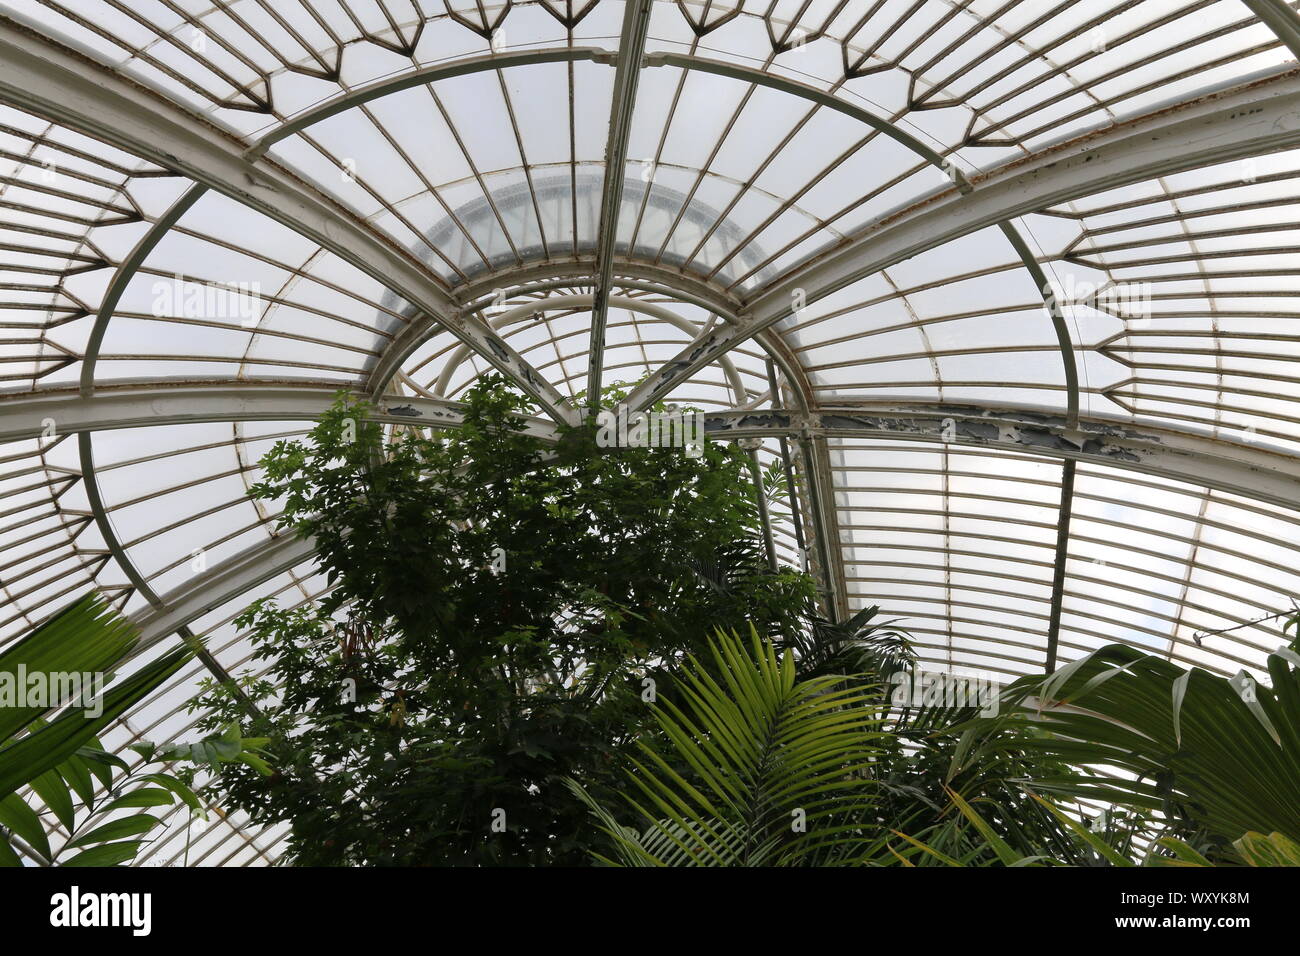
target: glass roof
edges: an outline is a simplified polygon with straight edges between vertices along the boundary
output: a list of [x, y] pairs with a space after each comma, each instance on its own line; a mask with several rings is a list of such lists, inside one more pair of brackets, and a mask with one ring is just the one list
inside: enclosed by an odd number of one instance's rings
[[[340, 386], [433, 414], [493, 366], [531, 387], [552, 419], [575, 413], [573, 398], [594, 383], [649, 381], [635, 395], [706, 408], [717, 436], [760, 438], [763, 462], [779, 461], [782, 437], [807, 483], [795, 514], [772, 515], [782, 560], [814, 569], [840, 612], [878, 602], [913, 631], [930, 665], [1006, 677], [1038, 670], [1117, 640], [1224, 674], [1258, 670], [1281, 636], [1274, 622], [1201, 638], [1288, 607], [1299, 590], [1300, 484], [1300, 192], [1300, 14], [1283, 0], [531, 0], [10, 0], [0, 21], [0, 583], [3, 643], [93, 585], [139, 620], [155, 655], [191, 628], [229, 672], [249, 667], [250, 647], [230, 622], [256, 596], [311, 602], [325, 590], [306, 546], [274, 537], [266, 510], [246, 497], [260, 457], [278, 438], [304, 433]], [[188, 831], [180, 817], [143, 863], [269, 864], [284, 834], [220, 814]], [[198, 662], [108, 734], [106, 744], [185, 736]]]

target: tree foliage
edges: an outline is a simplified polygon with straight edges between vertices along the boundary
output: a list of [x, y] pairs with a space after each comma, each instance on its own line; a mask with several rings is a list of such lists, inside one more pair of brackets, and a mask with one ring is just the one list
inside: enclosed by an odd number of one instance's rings
[[[717, 629], [752, 619], [765, 635], [782, 636], [802, 626], [816, 592], [804, 573], [767, 570], [757, 535], [757, 510], [743, 453], [712, 442], [696, 457], [674, 448], [600, 448], [593, 427], [562, 428], [559, 446], [549, 446], [526, 431], [527, 400], [491, 375], [466, 393], [464, 424], [432, 436], [411, 428], [391, 437], [366, 416], [367, 406], [341, 397], [304, 441], [281, 441], [265, 456], [255, 498], [281, 501], [280, 528], [315, 539], [322, 569], [335, 589], [316, 607], [285, 608], [259, 601], [242, 616], [266, 673], [243, 681], [260, 712], [252, 731], [271, 739], [277, 772], [268, 778], [234, 769], [222, 777], [229, 800], [261, 821], [292, 820], [291, 854], [306, 864], [493, 864], [585, 863], [592, 829], [584, 807], [563, 781], [574, 776], [599, 794], [616, 783], [613, 760], [649, 718], [648, 699], [672, 691], [667, 668]], [[212, 683], [197, 703], [211, 728], [242, 715], [228, 689]]]

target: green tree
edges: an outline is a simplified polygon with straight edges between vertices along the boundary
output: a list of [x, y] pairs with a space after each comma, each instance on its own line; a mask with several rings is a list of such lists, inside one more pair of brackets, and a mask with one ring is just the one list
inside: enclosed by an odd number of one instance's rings
[[[669, 448], [600, 448], [592, 425], [562, 429], [559, 445], [549, 445], [526, 431], [527, 400], [491, 375], [467, 392], [464, 424], [431, 437], [413, 428], [391, 437], [366, 417], [367, 407], [341, 397], [304, 442], [279, 442], [264, 459], [265, 477], [252, 491], [256, 498], [283, 501], [280, 527], [316, 539], [321, 567], [335, 588], [318, 606], [293, 609], [255, 603], [238, 622], [250, 632], [266, 674], [242, 682], [261, 713], [249, 731], [269, 738], [278, 771], [268, 778], [232, 767], [220, 779], [228, 800], [262, 822], [292, 821], [291, 856], [303, 864], [585, 864], [595, 832], [583, 804], [564, 781], [571, 776], [599, 797], [620, 785], [613, 759], [649, 720], [648, 699], [673, 692], [669, 672], [685, 653], [702, 650], [709, 633], [751, 619], [767, 637], [787, 638], [804, 625], [815, 591], [806, 574], [768, 571], [758, 542], [757, 513], [745, 455], [727, 444], [707, 443], [699, 456]], [[206, 709], [203, 727], [216, 728], [244, 715], [228, 689], [211, 683], [194, 707]]]

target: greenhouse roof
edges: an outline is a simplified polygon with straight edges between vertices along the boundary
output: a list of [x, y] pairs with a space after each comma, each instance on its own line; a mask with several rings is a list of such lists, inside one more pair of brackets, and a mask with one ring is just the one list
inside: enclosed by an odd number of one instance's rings
[[[504, 372], [537, 401], [539, 433], [582, 416], [581, 392], [628, 381], [634, 407], [660, 400], [703, 407], [715, 438], [757, 438], [767, 462], [788, 451], [805, 477], [798, 512], [774, 517], [783, 560], [813, 567], [838, 614], [877, 603], [908, 626], [928, 666], [1013, 678], [1121, 641], [1220, 674], [1257, 671], [1282, 638], [1280, 619], [1238, 627], [1290, 608], [1300, 589], [1300, 333], [1300, 13], [1284, 0], [677, 0], [10, 0], [0, 21], [0, 533], [1, 643], [16, 638], [86, 589], [101, 589], [140, 624], [147, 658], [190, 634], [207, 635], [210, 652], [120, 723], [104, 742], [184, 737], [197, 680], [255, 666], [232, 620], [256, 596], [310, 602], [326, 590], [308, 543], [274, 532], [272, 513], [246, 493], [274, 440], [304, 433], [341, 387], [373, 397], [385, 422], [451, 423], [458, 395], [489, 368]], [[175, 825], [141, 863], [264, 864], [276, 860], [285, 833], [219, 814], [198, 834]]]

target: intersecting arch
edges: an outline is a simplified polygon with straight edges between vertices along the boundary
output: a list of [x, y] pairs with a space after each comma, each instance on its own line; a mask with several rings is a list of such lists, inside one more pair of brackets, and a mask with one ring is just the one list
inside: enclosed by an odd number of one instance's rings
[[[536, 370], [559, 343], [491, 328], [489, 304], [503, 288], [516, 304], [541, 295], [592, 297], [589, 331], [571, 314], [563, 339], [600, 341], [610, 295], [691, 314], [690, 326], [710, 330], [675, 358], [645, 349], [650, 399], [707, 386], [715, 436], [761, 438], [769, 462], [783, 436], [812, 470], [804, 499], [839, 611], [886, 598], [917, 623], [926, 663], [1025, 671], [1113, 636], [1220, 672], [1256, 667], [1269, 627], [1198, 639], [1199, 632], [1243, 623], [1299, 588], [1291, 572], [1300, 427], [1289, 320], [1300, 315], [1288, 223], [1296, 219], [1284, 192], [1299, 176], [1300, 98], [1295, 65], [1276, 51], [1298, 49], [1295, 9], [1277, 0], [1196, 3], [1220, 56], [1182, 68], [1208, 48], [1184, 29], [1197, 11], [1171, 3], [1039, 12], [1051, 42], [1039, 53], [1029, 20], [983, 21], [970, 4], [910, 4], [922, 25], [824, 20], [736, 0], [709, 12], [674, 3], [500, 4], [489, 19], [452, 0], [454, 16], [362, 21], [369, 0], [351, 0], [358, 29], [319, 48], [244, 51], [210, 17], [186, 14], [135, 61], [107, 70], [52, 44], [54, 15], [0, 28], [0, 97], [54, 120], [46, 132], [12, 121], [0, 150], [35, 171], [45, 149], [60, 153], [76, 188], [5, 177], [6, 250], [29, 258], [0, 263], [23, 277], [4, 285], [5, 315], [46, 300], [28, 391], [0, 396], [0, 436], [13, 443], [12, 512], [68, 542], [27, 552], [26, 531], [5, 531], [23, 557], [0, 562], [0, 587], [25, 614], [58, 596], [40, 573], [66, 551], [90, 579], [153, 598], [136, 612], [153, 648], [187, 628], [228, 633], [229, 607], [262, 588], [311, 600], [310, 545], [223, 524], [219, 540], [251, 545], [177, 585], [174, 526], [190, 516], [205, 535], [230, 503], [185, 496], [152, 475], [187, 456], [235, 454], [230, 483], [247, 480], [265, 443], [304, 427], [341, 384], [376, 400], [384, 423], [454, 423], [457, 409], [412, 387], [415, 360], [464, 350], [517, 379], [552, 419], [574, 420], [572, 401]], [[291, 365], [256, 350], [273, 336], [319, 351], [334, 332], [254, 334], [225, 380], [99, 376], [112, 355], [110, 320], [132, 323], [131, 276], [164, 272], [170, 247], [193, 239], [218, 193], [304, 234], [392, 294], [377, 305], [375, 341], [350, 342], [329, 298], [344, 285], [258, 247], [263, 265], [291, 265], [311, 288], [273, 304], [333, 330], [355, 360]], [[398, 241], [383, 216], [354, 214], [292, 147], [351, 114], [380, 109], [390, 95], [475, 81], [505, 102], [522, 172], [504, 161], [432, 181], [450, 197], [432, 217], [416, 191], [384, 203], [388, 213], [407, 201], [424, 233]], [[969, 171], [925, 191], [908, 179], [905, 202], [844, 230], [810, 198], [823, 172], [797, 137], [769, 150], [765, 164], [797, 156], [806, 166], [785, 190], [715, 160], [724, 141], [709, 127], [699, 163], [671, 135], [675, 113], [631, 154], [628, 139], [653, 121], [665, 90], [686, 113], [692, 90], [714, 93], [741, 143], [751, 95], [792, 138], [802, 128], [781, 113], [838, 114], [886, 137], [906, 128]], [[572, 97], [617, 76], [597, 136], [607, 162], [575, 145], [561, 162], [532, 162], [553, 145], [512, 108], [512, 76], [539, 77], [541, 66], [567, 76]], [[545, 200], [571, 210], [572, 254], [558, 255], [534, 235], [526, 256], [486, 255], [449, 280], [418, 246], [462, 235], [469, 241]], [[1062, 266], [1142, 277], [1164, 263], [1151, 328], [1122, 316], [1078, 318], [1078, 303], [1043, 302], [1044, 274]], [[959, 298], [988, 278], [1029, 292], [967, 309], [926, 306], [934, 290], [907, 270], [937, 253], [957, 262], [937, 283]], [[1080, 365], [1076, 381], [1061, 366], [1010, 384], [1035, 396], [1020, 406], [996, 394], [1000, 374], [1041, 354]], [[964, 241], [1022, 217], [1037, 243], [1003, 231], [997, 255], [963, 271]], [[168, 211], [147, 213], [131, 193], [170, 172], [193, 180]], [[619, 198], [633, 219], [653, 207], [667, 233], [632, 242], [618, 227]], [[458, 36], [488, 39], [545, 21], [532, 48], [499, 50]], [[190, 24], [205, 25], [227, 59], [176, 48]], [[115, 534], [111, 520], [148, 507], [151, 489], [167, 519]], [[109, 145], [98, 158], [73, 129], [153, 163], [136, 178]], [[131, 250], [102, 237], [131, 218], [154, 226]], [[1112, 48], [1090, 52], [1077, 41], [1113, 13]], [[637, 182], [632, 157], [662, 157], [665, 183]], [[972, 49], [987, 34], [989, 67], [977, 80], [982, 58], [943, 52], [953, 36]], [[247, 650], [233, 636], [214, 652], [227, 669], [246, 665]], [[578, 194], [600, 198], [601, 224], [583, 232]], [[415, 48], [435, 35], [449, 46], [441, 62], [416, 61]], [[1259, 181], [1235, 182], [1225, 163], [1259, 159]], [[970, 102], [968, 128], [952, 137], [939, 117]], [[1021, 106], [1041, 60], [1043, 115]], [[59, 259], [71, 222], [86, 229], [87, 243]], [[168, 703], [131, 735], [170, 728]], [[106, 293], [80, 277], [117, 263]], [[781, 257], [812, 218], [806, 255]], [[578, 142], [580, 116], [599, 96], [558, 122]], [[1140, 212], [1125, 213], [1120, 186], [1139, 189]], [[86, 0], [78, 12], [91, 25], [110, 4]], [[685, 256], [669, 242], [680, 221], [690, 227]], [[598, 380], [604, 353], [588, 346], [589, 380]], [[624, 23], [618, 49], [648, 49], [645, 63], [608, 47]], [[539, 198], [537, 185], [567, 176], [569, 186]], [[726, 259], [695, 258], [712, 235]], [[813, 308], [801, 317], [789, 308], [796, 288]], [[70, 440], [40, 441], [48, 418]], [[843, 54], [843, 71], [824, 69], [827, 48]], [[368, 78], [334, 94], [349, 68]], [[1168, 9], [1129, 29], [1140, 7]], [[62, 332], [90, 325], [83, 347]], [[49, 494], [23, 482], [44, 472]], [[1132, 372], [1117, 383], [1110, 362]]]

